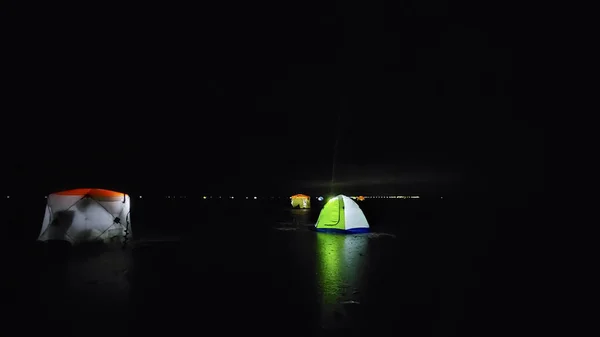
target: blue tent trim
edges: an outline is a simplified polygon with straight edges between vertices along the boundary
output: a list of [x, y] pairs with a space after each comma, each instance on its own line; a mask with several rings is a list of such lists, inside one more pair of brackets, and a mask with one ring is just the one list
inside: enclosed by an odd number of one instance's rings
[[339, 229], [321, 228], [316, 228], [314, 229], [318, 232], [331, 233], [348, 234], [369, 233], [369, 228], [356, 228], [344, 230]]

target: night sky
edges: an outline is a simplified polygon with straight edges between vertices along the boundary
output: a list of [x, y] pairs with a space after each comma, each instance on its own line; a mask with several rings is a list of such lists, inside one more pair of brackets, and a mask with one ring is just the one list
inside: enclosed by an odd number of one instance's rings
[[5, 81], [2, 132], [5, 171], [0, 187], [11, 194], [23, 187], [46, 194], [58, 189], [81, 187], [107, 187], [133, 193], [253, 193], [257, 194], [316, 193], [330, 188], [334, 143], [339, 136], [335, 175], [339, 192], [367, 194], [388, 193], [461, 193], [486, 186], [524, 184], [535, 171], [543, 138], [531, 114], [516, 114], [513, 99], [513, 40], [517, 34], [505, 16], [508, 10], [475, 4], [451, 5], [447, 2], [298, 2], [248, 2], [165, 7], [153, 2], [98, 2], [94, 4], [20, 4], [14, 0], [4, 5], [3, 20], [10, 35], [7, 50], [10, 54]]

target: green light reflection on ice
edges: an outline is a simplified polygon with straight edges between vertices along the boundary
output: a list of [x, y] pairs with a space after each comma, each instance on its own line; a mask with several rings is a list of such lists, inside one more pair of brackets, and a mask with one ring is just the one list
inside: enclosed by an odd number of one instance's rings
[[364, 283], [366, 274], [366, 257], [369, 240], [367, 235], [362, 234], [356, 235], [350, 235], [323, 233], [317, 233], [317, 249], [318, 277], [319, 287], [322, 295], [321, 302], [323, 313], [326, 315], [336, 309], [342, 301], [357, 300], [360, 295], [361, 285]]

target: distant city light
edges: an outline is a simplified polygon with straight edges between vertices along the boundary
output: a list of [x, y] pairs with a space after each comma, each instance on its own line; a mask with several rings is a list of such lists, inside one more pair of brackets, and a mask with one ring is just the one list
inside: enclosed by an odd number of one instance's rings
[[[232, 195], [218, 196], [209, 196], [205, 195], [200, 197], [205, 200], [208, 199], [217, 199], [215, 198], [224, 199], [239, 199], [254, 200], [283, 199], [288, 199], [291, 197], [283, 196], [261, 196], [260, 199], [258, 195], [242, 196], [238, 195], [236, 196]], [[421, 199], [422, 197], [418, 195], [353, 195], [348, 197], [357, 201], [363, 201], [367, 199]], [[188, 195], [165, 195], [164, 198], [173, 199], [187, 199]], [[316, 199], [320, 202], [324, 202], [329, 201], [332, 196], [317, 196]], [[9, 195], [5, 195], [6, 200], [12, 197]], [[444, 196], [433, 197], [435, 198], [444, 199]], [[136, 196], [140, 199], [144, 197], [141, 195]], [[195, 196], [191, 196], [191, 198], [198, 198]], [[44, 196], [45, 199], [48, 199], [47, 196]]]
[[7, 199], [11, 197], [7, 195], [6, 197]]

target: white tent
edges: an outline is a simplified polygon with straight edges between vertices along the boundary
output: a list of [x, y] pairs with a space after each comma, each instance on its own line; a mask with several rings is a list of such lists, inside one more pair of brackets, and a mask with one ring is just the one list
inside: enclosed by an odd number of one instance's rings
[[114, 240], [121, 241], [131, 236], [130, 199], [128, 195], [123, 193], [100, 189], [76, 189], [49, 194], [47, 203], [41, 231], [38, 240], [42, 241], [55, 240], [66, 240], [73, 244], [88, 241], [110, 241]]
[[344, 195], [339, 195], [330, 199], [323, 207], [321, 211], [317, 222], [315, 225], [316, 231], [327, 232], [350, 233], [365, 233], [369, 232], [369, 224], [364, 214], [356, 202]]

